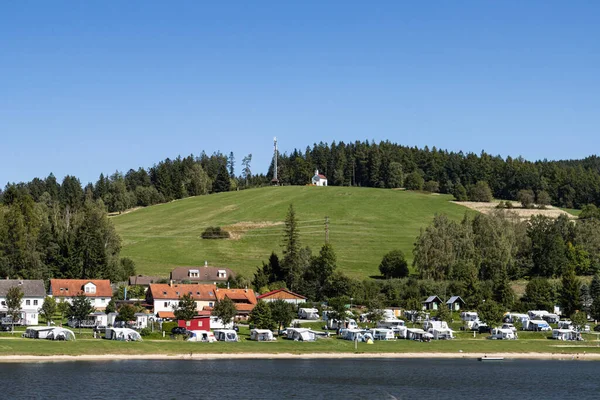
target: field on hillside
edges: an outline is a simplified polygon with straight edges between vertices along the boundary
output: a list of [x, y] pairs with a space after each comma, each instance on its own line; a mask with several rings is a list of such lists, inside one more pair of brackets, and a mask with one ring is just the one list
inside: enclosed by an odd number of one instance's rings
[[[299, 221], [301, 244], [312, 248], [313, 254], [317, 254], [325, 239], [325, 216], [330, 219], [330, 240], [337, 254], [339, 269], [354, 277], [378, 276], [378, 266], [384, 253], [400, 248], [411, 262], [413, 244], [421, 228], [430, 223], [436, 213], [443, 213], [454, 219], [461, 219], [467, 209], [450, 202], [451, 196], [383, 189], [336, 187], [272, 187], [194, 197], [141, 209], [112, 218], [123, 241], [122, 256], [130, 257], [135, 261], [138, 273], [167, 276], [170, 270], [177, 266], [201, 266], [206, 259], [210, 265], [226, 267], [250, 277], [263, 260], [267, 260], [272, 250], [281, 255], [283, 224], [289, 205], [293, 203]], [[231, 227], [235, 239], [221, 240], [204, 240], [199, 237], [208, 226]]]

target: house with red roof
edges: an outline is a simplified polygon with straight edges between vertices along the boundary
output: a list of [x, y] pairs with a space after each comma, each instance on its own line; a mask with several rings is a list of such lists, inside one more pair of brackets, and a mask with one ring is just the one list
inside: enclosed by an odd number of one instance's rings
[[316, 186], [326, 186], [328, 185], [328, 181], [326, 177], [322, 174], [320, 174], [318, 170], [319, 169], [315, 170], [315, 174], [312, 179], [312, 184]]
[[74, 279], [50, 279], [49, 295], [53, 297], [59, 302], [64, 301], [72, 303], [73, 298], [82, 293], [89, 298], [93, 306], [98, 310], [104, 310], [113, 296], [113, 292], [109, 280], [96, 280]]
[[174, 311], [173, 307], [177, 307], [180, 299], [184, 294], [189, 294], [196, 304], [196, 308], [199, 315], [210, 315], [210, 312], [202, 311], [208, 308], [212, 308], [217, 300], [216, 291], [216, 286], [213, 284], [176, 284], [170, 283], [168, 284], [150, 284], [146, 296], [146, 303], [153, 305], [153, 312], [160, 318], [174, 318]]
[[253, 309], [257, 303], [257, 299], [255, 294], [252, 289], [223, 289], [217, 288], [216, 294], [219, 301], [223, 300], [226, 297], [232, 300], [235, 305], [238, 312], [237, 315], [244, 317], [248, 316]]
[[289, 303], [298, 305], [306, 302], [307, 298], [303, 296], [290, 291], [284, 288], [274, 290], [267, 293], [261, 295], [256, 298], [266, 302], [271, 302], [279, 300], [282, 300]]

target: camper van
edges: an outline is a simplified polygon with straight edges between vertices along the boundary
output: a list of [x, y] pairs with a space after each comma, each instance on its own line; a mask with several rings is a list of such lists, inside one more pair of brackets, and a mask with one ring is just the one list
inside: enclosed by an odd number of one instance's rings
[[478, 316], [477, 312], [461, 312], [460, 315], [460, 319], [463, 321], [474, 321], [478, 320]]
[[503, 322], [511, 323], [513, 324], [519, 321], [522, 325], [525, 321], [530, 319], [528, 315], [527, 314], [515, 313], [506, 313], [503, 318]]
[[300, 308], [298, 312], [298, 317], [301, 319], [313, 320], [317, 320], [320, 319], [317, 308]]
[[438, 321], [428, 320], [423, 323], [423, 330], [428, 331], [435, 328], [442, 329], [448, 329], [448, 325], [447, 322], [443, 321]]
[[542, 310], [531, 310], [527, 313], [531, 320], [539, 320], [543, 319], [544, 316], [550, 314], [548, 311]]
[[491, 334], [488, 338], [494, 340], [516, 340], [517, 338], [515, 332], [511, 329], [499, 328], [496, 328], [492, 329]]
[[235, 342], [239, 341], [239, 339], [236, 331], [235, 330], [227, 329], [222, 329], [218, 330], [214, 330], [213, 332], [215, 337], [217, 341], [230, 342]]

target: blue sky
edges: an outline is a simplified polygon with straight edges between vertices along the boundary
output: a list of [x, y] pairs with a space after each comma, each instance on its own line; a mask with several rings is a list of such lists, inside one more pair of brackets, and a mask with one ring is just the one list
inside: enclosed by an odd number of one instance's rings
[[0, 186], [9, 181], [24, 181], [53, 172], [59, 179], [67, 173], [80, 177], [83, 184], [97, 179], [98, 174], [149, 166], [169, 156], [233, 151], [238, 161], [252, 152], [254, 172], [266, 172], [271, 156], [273, 136], [278, 136], [282, 152], [321, 141], [388, 140], [402, 144], [516, 156], [532, 159], [581, 158], [596, 152], [600, 143], [600, 24], [600, 1], [449, 1], [419, 2], [389, 1], [344, 1], [223, 1], [215, 2], [113, 1], [91, 2], [4, 1], [0, 5]]

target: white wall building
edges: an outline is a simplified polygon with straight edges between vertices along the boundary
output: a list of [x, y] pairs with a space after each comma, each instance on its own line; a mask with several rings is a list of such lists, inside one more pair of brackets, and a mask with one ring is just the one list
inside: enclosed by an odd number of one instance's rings
[[43, 303], [46, 294], [44, 284], [42, 280], [0, 280], [0, 317], [3, 322], [7, 323], [11, 321], [11, 317], [7, 316], [8, 309], [6, 303], [6, 296], [9, 289], [16, 286], [20, 288], [24, 295], [21, 304], [19, 320], [14, 322], [23, 325], [38, 325], [38, 320], [39, 310]]
[[326, 177], [322, 174], [319, 174], [318, 168], [316, 171], [315, 169], [315, 174], [312, 179], [312, 184], [316, 186], [328, 186], [328, 181]]
[[113, 295], [109, 280], [89, 280], [67, 279], [51, 279], [49, 292], [58, 302], [65, 301], [71, 304], [74, 297], [81, 293], [88, 297], [94, 307], [98, 310], [104, 310], [110, 301]]

